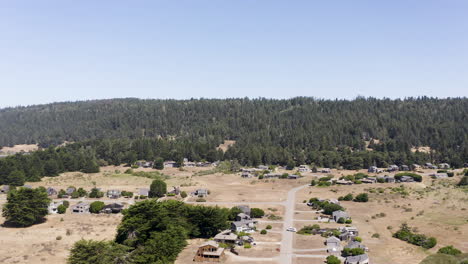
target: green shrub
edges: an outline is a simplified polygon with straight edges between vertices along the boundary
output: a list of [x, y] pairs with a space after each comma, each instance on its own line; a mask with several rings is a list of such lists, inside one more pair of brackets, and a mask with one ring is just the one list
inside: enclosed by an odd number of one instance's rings
[[368, 202], [369, 198], [368, 199], [368, 194], [366, 193], [360, 193], [362, 194], [358, 194], [354, 199], [355, 202]]
[[206, 199], [202, 198], [198, 198], [197, 200], [196, 198], [196, 202], [206, 202]]
[[326, 258], [326, 263], [329, 264], [341, 264], [340, 258], [339, 260], [336, 256], [331, 255]]
[[67, 208], [67, 207], [62, 204], [63, 205], [59, 205], [57, 208], [57, 213], [60, 214], [64, 214], [66, 212]]
[[350, 193], [346, 195], [338, 198], [338, 200], [349, 201], [353, 200], [353, 195]]
[[244, 248], [247, 249], [251, 248], [252, 247], [250, 243], [244, 243]]
[[422, 176], [418, 174], [410, 172], [401, 172], [403, 173], [398, 173], [395, 175], [395, 179], [398, 180], [399, 180], [404, 176], [408, 176], [413, 178], [414, 180], [414, 181], [418, 182], [422, 182]]
[[261, 230], [260, 234], [265, 235], [267, 234], [267, 230], [263, 229], [264, 230]]
[[64, 200], [62, 203], [67, 209], [69, 206], [69, 201]]
[[426, 249], [429, 249], [433, 247], [437, 244], [437, 240], [433, 237], [426, 237], [425, 235], [413, 233], [408, 225], [404, 223], [404, 224], [401, 225], [400, 230], [393, 234], [393, 237], [397, 238], [404, 241], [407, 241], [408, 243], [420, 246]]
[[266, 228], [267, 230], [272, 229], [272, 226], [271, 225], [267, 225]]
[[262, 209], [258, 208], [253, 208], [252, 207], [250, 216], [253, 218], [260, 218], [264, 216], [265, 214], [265, 213]]
[[100, 201], [96, 201], [90, 204], [90, 208], [89, 209], [90, 213], [98, 214], [104, 207], [105, 206], [104, 202]]
[[182, 198], [186, 198], [188, 196], [186, 192], [184, 191], [183, 190], [180, 194], [180, 195]]
[[361, 248], [344, 248], [342, 252], [342, 256], [344, 257], [353, 256], [361, 255], [365, 253], [365, 250]]
[[438, 253], [446, 254], [451, 255], [458, 255], [462, 253], [459, 249], [456, 248], [451, 245], [448, 246], [444, 247], [443, 247], [438, 250]]
[[320, 229], [320, 226], [316, 224], [312, 225], [309, 225], [305, 226], [298, 231], [297, 234], [307, 235], [314, 234], [315, 234], [316, 231]]

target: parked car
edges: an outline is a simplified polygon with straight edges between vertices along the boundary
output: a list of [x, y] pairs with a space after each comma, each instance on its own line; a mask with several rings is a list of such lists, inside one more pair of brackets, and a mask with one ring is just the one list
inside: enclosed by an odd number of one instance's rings
[[287, 231], [293, 232], [297, 232], [297, 229], [293, 227], [289, 227], [288, 229], [287, 227]]

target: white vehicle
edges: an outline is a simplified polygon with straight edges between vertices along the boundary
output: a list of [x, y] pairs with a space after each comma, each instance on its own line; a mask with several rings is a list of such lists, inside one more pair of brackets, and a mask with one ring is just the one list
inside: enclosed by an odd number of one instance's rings
[[297, 232], [297, 229], [293, 227], [289, 227], [288, 229], [287, 227], [287, 231], [293, 232]]

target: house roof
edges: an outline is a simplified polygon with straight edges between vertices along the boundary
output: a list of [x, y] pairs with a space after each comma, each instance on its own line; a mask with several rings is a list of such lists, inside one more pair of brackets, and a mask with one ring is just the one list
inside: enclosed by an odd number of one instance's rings
[[334, 211], [332, 214], [333, 217], [342, 218], [340, 217], [346, 218], [350, 216], [345, 212], [340, 210], [338, 211]]
[[211, 251], [205, 251], [204, 250], [203, 255], [210, 256], [221, 256], [224, 251], [224, 248], [217, 248], [217, 250], [213, 252]]
[[339, 243], [340, 241], [337, 237], [333, 236], [332, 236], [328, 238], [327, 237], [326, 242], [329, 243], [333, 242], [337, 242]]
[[148, 195], [149, 191], [149, 189], [147, 188], [140, 188], [139, 191], [139, 195]]
[[347, 257], [346, 260], [347, 263], [361, 263], [363, 261], [368, 260], [368, 255], [366, 254], [361, 254], [363, 255], [351, 256]]
[[217, 240], [236, 240], [238, 236], [230, 230], [225, 230], [215, 236], [214, 239]]
[[201, 245], [200, 247], [208, 246], [212, 246], [218, 248], [219, 246], [220, 245], [216, 242], [212, 240], [210, 240], [206, 242]]
[[244, 218], [250, 218], [250, 216], [244, 213], [239, 213], [237, 216], [243, 219]]
[[347, 248], [351, 248], [349, 249], [358, 248], [365, 248], [364, 244], [363, 246], [359, 241], [351, 241], [344, 247]]

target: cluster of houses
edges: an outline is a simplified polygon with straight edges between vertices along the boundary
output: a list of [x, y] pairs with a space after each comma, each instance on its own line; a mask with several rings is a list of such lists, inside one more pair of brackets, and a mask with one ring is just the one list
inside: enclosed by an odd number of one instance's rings
[[[314, 231], [314, 234], [326, 235], [336, 233], [326, 239], [325, 243], [327, 250], [331, 255], [340, 256], [343, 249], [350, 248], [360, 248], [367, 252], [368, 248], [355, 239], [359, 235], [359, 231], [356, 227], [349, 226], [341, 227], [337, 229], [324, 228], [320, 229]], [[331, 213], [333, 214], [328, 218], [323, 218], [327, 221], [332, 222], [337, 222], [341, 219], [345, 221], [351, 219], [350, 215], [346, 211], [338, 210]], [[362, 254], [362, 255], [346, 257], [344, 263], [347, 264], [364, 264], [369, 263], [369, 258], [367, 254]], [[335, 199], [318, 199], [319, 202], [326, 202], [335, 204], [340, 205], [339, 201]], [[343, 248], [340, 244], [344, 242], [348, 244]], [[309, 206], [314, 206], [313, 202], [306, 204]], [[335, 230], [338, 230], [339, 235], [337, 235]]]
[[[259, 173], [263, 173], [265, 174], [262, 175], [264, 179], [278, 179], [283, 178], [292, 179], [296, 179], [300, 178], [300, 176], [296, 174], [286, 174], [271, 172], [268, 168], [267, 166], [261, 165], [257, 168], [242, 168], [241, 171], [241, 177], [244, 178], [251, 178], [256, 177]], [[270, 171], [267, 173], [264, 173], [266, 171]]]
[[217, 234], [214, 239], [207, 242], [201, 245], [198, 249], [195, 255], [193, 260], [197, 262], [220, 262], [224, 256], [225, 252], [224, 248], [220, 247], [220, 243], [232, 245], [242, 245], [245, 243], [254, 243], [254, 239], [248, 235], [239, 236], [238, 233], [251, 233], [255, 231], [255, 224], [258, 222], [250, 218], [250, 213], [251, 211], [249, 206], [243, 205], [237, 207], [242, 211], [237, 215], [236, 220], [231, 223], [231, 229], [225, 230]]
[[[341, 250], [348, 248], [361, 248], [364, 252], [368, 252], [368, 248], [360, 242], [354, 239], [359, 235], [359, 231], [356, 227], [348, 226], [338, 228], [339, 234], [338, 236], [331, 236], [326, 239], [325, 243], [328, 253], [337, 256], [341, 255]], [[350, 256], [346, 257], [344, 263], [347, 264], [365, 264], [369, 263], [369, 258], [367, 254], [362, 254], [357, 256]], [[351, 219], [348, 213], [342, 210], [338, 210], [333, 212], [329, 221], [337, 222], [341, 219], [347, 220]], [[315, 231], [315, 234], [328, 234], [335, 229], [323, 228]], [[335, 199], [319, 199], [319, 201], [326, 201], [330, 203], [339, 204], [339, 202]], [[343, 248], [341, 245], [342, 242], [347, 243]]]
[[[116, 214], [121, 212], [124, 208], [124, 205], [120, 203], [112, 203], [104, 206], [100, 213], [112, 214]], [[90, 213], [90, 204], [86, 202], [81, 202], [71, 207], [71, 212], [74, 213], [83, 214]], [[48, 209], [49, 214], [57, 214], [58, 212], [58, 208], [59, 206], [64, 204], [64, 201], [54, 201], [49, 204]]]
[[[183, 167], [208, 167], [215, 166], [219, 163], [217, 162], [212, 163], [210, 162], [194, 162], [190, 161], [186, 158], [184, 158], [183, 163]], [[149, 161], [141, 160], [134, 163], [139, 167], [146, 168], [153, 168], [155, 162], [153, 161]], [[163, 164], [165, 168], [175, 168], [181, 166], [178, 162], [170, 160], [166, 161], [165, 160]]]
[[398, 171], [412, 171], [410, 170], [416, 171], [422, 168], [429, 169], [449, 169], [450, 165], [447, 163], [440, 163], [438, 166], [431, 163], [426, 163], [422, 166], [418, 164], [413, 164], [409, 166], [407, 165], [401, 165], [399, 166], [394, 164], [389, 166], [386, 170], [379, 168], [375, 166], [371, 166], [368, 168], [368, 172], [371, 173], [381, 173], [385, 171], [391, 172]]
[[[394, 177], [386, 175], [385, 176], [369, 177], [364, 178], [360, 180], [362, 183], [369, 184], [380, 182], [385, 183], [389, 183], [402, 182], [400, 183], [407, 182], [413, 182], [415, 181], [413, 177], [408, 176], [404, 176], [400, 177], [397, 181]], [[350, 180], [343, 179], [337, 180], [331, 179], [330, 181], [333, 183], [341, 185], [350, 185], [354, 184], [354, 182]]]

